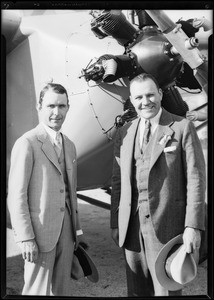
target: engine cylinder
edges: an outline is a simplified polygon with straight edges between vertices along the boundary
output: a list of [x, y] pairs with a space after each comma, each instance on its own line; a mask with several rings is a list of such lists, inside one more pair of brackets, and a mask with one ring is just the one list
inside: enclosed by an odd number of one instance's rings
[[[104, 10], [98, 16], [94, 17], [94, 18], [91, 23], [91, 30], [100, 38], [107, 36], [111, 36], [116, 39], [118, 43], [124, 46], [125, 45], [129, 42], [132, 42], [133, 39], [137, 33], [137, 31], [132, 24], [128, 22], [124, 14], [119, 10], [112, 10], [108, 11]], [[97, 32], [99, 32], [99, 37], [97, 34]]]

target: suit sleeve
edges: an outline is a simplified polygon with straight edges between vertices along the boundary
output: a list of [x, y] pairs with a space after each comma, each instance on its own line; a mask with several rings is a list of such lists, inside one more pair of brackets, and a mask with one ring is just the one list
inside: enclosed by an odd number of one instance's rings
[[76, 233], [77, 235], [81, 235], [82, 234], [82, 230], [80, 221], [79, 214], [78, 204], [77, 203], [76, 218]]
[[118, 228], [118, 211], [120, 199], [121, 187], [121, 179], [120, 160], [120, 155], [121, 137], [121, 133], [119, 128], [118, 131], [115, 137], [114, 146], [114, 153], [113, 164], [112, 183], [111, 203], [111, 217], [110, 224], [111, 228]]
[[[73, 181], [74, 179], [74, 186], [75, 192], [74, 190], [76, 202], [76, 232], [80, 230], [81, 230], [81, 226], [80, 222], [79, 213], [78, 204], [76, 191], [77, 185], [77, 162], [75, 164], [75, 169], [74, 176]], [[71, 142], [72, 144], [72, 146], [75, 158], [75, 161], [77, 161], [77, 159], [76, 148], [73, 142]]]
[[202, 230], [206, 229], [205, 228], [205, 202], [206, 180], [205, 161], [200, 141], [193, 123], [188, 121], [187, 125], [184, 129], [183, 140], [183, 156], [184, 166], [186, 174], [187, 186], [187, 201], [185, 221], [185, 227], [190, 227]]
[[8, 207], [10, 214], [12, 227], [14, 232], [15, 241], [18, 242], [34, 238], [35, 236], [32, 225], [29, 211], [28, 200], [28, 188], [32, 170], [33, 164], [33, 152], [30, 144], [28, 140], [24, 138], [21, 138], [16, 141], [12, 150], [11, 157], [11, 162], [9, 175], [8, 186]]

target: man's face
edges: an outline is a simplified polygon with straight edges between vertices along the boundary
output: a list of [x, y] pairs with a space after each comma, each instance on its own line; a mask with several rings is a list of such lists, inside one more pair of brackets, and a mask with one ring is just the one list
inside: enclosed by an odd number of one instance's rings
[[38, 108], [40, 121], [44, 122], [44, 123], [52, 129], [56, 131], [60, 130], [62, 125], [64, 121], [69, 108], [68, 101], [66, 94], [58, 94], [54, 92], [51, 89], [44, 94], [42, 105], [39, 109]]
[[131, 101], [135, 108], [137, 113], [138, 113], [139, 117], [142, 117], [146, 119], [150, 119], [154, 117], [158, 113], [161, 106], [162, 94], [162, 90], [157, 88], [156, 83], [155, 85], [154, 81], [149, 78], [144, 81], [138, 82], [133, 82], [130, 87]]

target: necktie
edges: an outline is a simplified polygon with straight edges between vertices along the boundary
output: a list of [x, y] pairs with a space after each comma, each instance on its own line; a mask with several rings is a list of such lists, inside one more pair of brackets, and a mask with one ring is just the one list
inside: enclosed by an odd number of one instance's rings
[[145, 126], [143, 138], [142, 149], [142, 151], [143, 153], [149, 141], [151, 134], [151, 124], [150, 120], [146, 120], [145, 122]]
[[58, 132], [57, 131], [56, 136], [54, 140], [54, 144], [55, 148], [58, 158], [59, 158], [61, 153], [62, 147], [60, 137], [60, 132]]

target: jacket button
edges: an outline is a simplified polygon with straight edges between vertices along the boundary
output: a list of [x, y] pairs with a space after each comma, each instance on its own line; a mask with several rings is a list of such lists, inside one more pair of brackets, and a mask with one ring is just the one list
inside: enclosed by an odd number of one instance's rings
[[60, 192], [63, 193], [64, 191], [64, 189], [60, 189]]
[[64, 212], [62, 211], [65, 211], [65, 209], [66, 208], [62, 207], [61, 206], [60, 211]]

